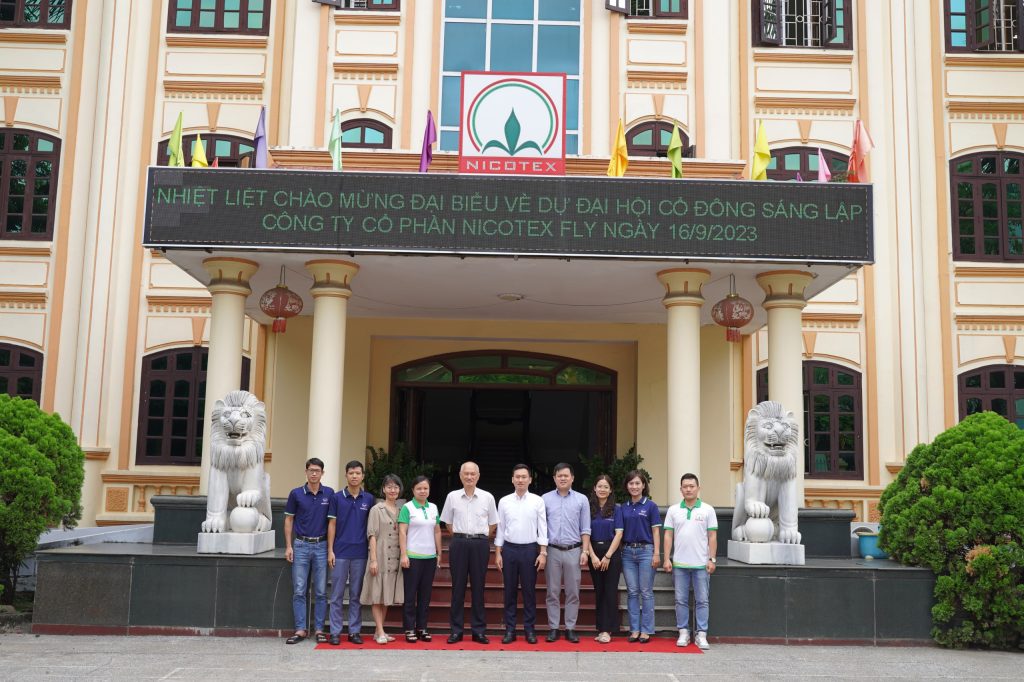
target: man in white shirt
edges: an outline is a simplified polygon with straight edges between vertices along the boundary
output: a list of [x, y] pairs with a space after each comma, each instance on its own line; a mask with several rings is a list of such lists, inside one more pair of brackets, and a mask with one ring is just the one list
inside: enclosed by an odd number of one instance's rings
[[472, 641], [482, 644], [488, 644], [484, 603], [484, 586], [490, 554], [489, 539], [497, 523], [497, 512], [493, 494], [475, 487], [480, 475], [479, 468], [475, 462], [467, 461], [460, 467], [460, 478], [464, 487], [448, 493], [440, 519], [447, 525], [452, 537], [449, 554], [452, 583], [452, 599], [450, 611], [451, 633], [447, 640], [450, 645], [463, 640], [464, 626], [464, 598], [468, 579], [471, 585], [472, 605]]
[[522, 591], [525, 637], [528, 643], [535, 644], [536, 600], [535, 592], [537, 571], [544, 569], [547, 555], [547, 532], [545, 508], [542, 498], [528, 490], [532, 480], [528, 466], [524, 464], [518, 464], [513, 468], [512, 479], [515, 491], [501, 499], [498, 505], [498, 522], [495, 543], [496, 566], [502, 571], [504, 586], [504, 606], [506, 631], [501, 643], [508, 644], [516, 640], [515, 632], [518, 592]]

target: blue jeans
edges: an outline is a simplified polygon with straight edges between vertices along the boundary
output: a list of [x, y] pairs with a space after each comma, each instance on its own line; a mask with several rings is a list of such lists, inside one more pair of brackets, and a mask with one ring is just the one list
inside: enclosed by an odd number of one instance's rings
[[696, 619], [696, 631], [706, 633], [708, 629], [709, 607], [709, 587], [710, 577], [705, 568], [683, 568], [675, 567], [673, 572], [675, 591], [675, 602], [676, 624], [678, 629], [690, 629], [689, 598], [691, 583], [694, 592]]
[[322, 631], [327, 609], [327, 542], [309, 543], [297, 538], [293, 542], [292, 582], [293, 588], [293, 609], [296, 631], [307, 631], [307, 600], [310, 572], [312, 572], [312, 584], [314, 595], [314, 623], [315, 631]]
[[645, 545], [641, 547], [624, 547], [622, 551], [622, 568], [628, 591], [627, 605], [631, 632], [653, 635], [655, 630], [653, 583], [656, 569], [651, 565], [653, 554], [653, 545]]
[[343, 603], [343, 596], [347, 580], [349, 588], [348, 598], [349, 602], [348, 635], [360, 633], [362, 619], [360, 597], [367, 559], [348, 559], [336, 558], [335, 566], [331, 575], [332, 585], [330, 607], [331, 634], [340, 634], [344, 622]]

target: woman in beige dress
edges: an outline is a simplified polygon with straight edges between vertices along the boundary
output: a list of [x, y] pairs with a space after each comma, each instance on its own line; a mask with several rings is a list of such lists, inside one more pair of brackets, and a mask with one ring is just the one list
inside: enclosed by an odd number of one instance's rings
[[384, 632], [384, 623], [388, 606], [404, 603], [404, 590], [400, 557], [399, 534], [397, 524], [398, 512], [397, 500], [402, 491], [402, 483], [399, 477], [389, 473], [384, 479], [382, 487], [383, 501], [377, 503], [370, 511], [367, 522], [367, 533], [369, 544], [368, 561], [360, 598], [362, 604], [370, 604], [376, 627], [375, 640], [378, 644], [385, 644], [395, 639]]

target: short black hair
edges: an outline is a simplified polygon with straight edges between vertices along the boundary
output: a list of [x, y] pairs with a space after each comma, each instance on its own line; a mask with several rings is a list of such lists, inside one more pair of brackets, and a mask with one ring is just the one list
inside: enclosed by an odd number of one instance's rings
[[565, 469], [569, 469], [570, 475], [574, 475], [574, 471], [572, 466], [568, 463], [564, 462], [560, 462], [555, 465], [553, 469], [553, 473], [557, 475], [557, 473]]
[[414, 478], [410, 487], [410, 491], [422, 482], [426, 481], [429, 486], [430, 480], [429, 476], [423, 475], [419, 475]]
[[697, 475], [693, 473], [685, 473], [680, 480], [681, 485], [685, 480], [690, 479], [694, 480], [699, 487], [700, 483]]
[[351, 470], [357, 468], [361, 470], [365, 471], [364, 465], [361, 461], [357, 460], [350, 460], [345, 466], [345, 470], [346, 474]]
[[526, 470], [532, 477], [532, 473], [529, 466], [524, 463], [519, 463], [513, 466], [512, 471], [513, 475], [520, 470]]
[[383, 495], [384, 488], [391, 484], [395, 484], [400, 490], [400, 494], [404, 489], [403, 484], [399, 476], [392, 474], [388, 474], [384, 476], [381, 486], [381, 492]]
[[318, 458], [314, 457], [306, 460], [305, 467], [308, 469], [310, 465], [320, 466], [321, 471], [325, 469], [323, 461]]

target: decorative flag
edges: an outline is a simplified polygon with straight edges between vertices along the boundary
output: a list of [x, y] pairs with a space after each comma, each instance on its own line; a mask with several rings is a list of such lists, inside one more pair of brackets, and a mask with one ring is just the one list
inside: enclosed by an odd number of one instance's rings
[[623, 123], [620, 117], [618, 125], [616, 136], [613, 146], [612, 154], [606, 174], [610, 177], [621, 177], [625, 175], [628, 165], [628, 155]]
[[185, 167], [184, 159], [182, 139], [182, 113], [179, 112], [175, 125], [168, 144], [168, 166]]
[[208, 163], [203, 143], [200, 134], [197, 132], [196, 142], [193, 148], [191, 166], [194, 167], [208, 167]]
[[858, 119], [855, 124], [854, 137], [851, 146], [851, 153], [849, 159], [847, 182], [861, 182], [865, 172], [865, 157], [875, 146], [861, 120]]
[[437, 139], [435, 123], [431, 111], [428, 110], [426, 126], [423, 137], [419, 172], [423, 173], [427, 172], [433, 158], [432, 151], [432, 146]]
[[818, 148], [818, 176], [817, 181], [826, 183], [831, 181], [832, 174], [829, 169], [826, 161], [822, 153], [821, 148]]
[[683, 147], [680, 135], [678, 130], [678, 126], [674, 123], [670, 142], [667, 151], [667, 156], [671, 162], [673, 178], [683, 178], [682, 159]]
[[333, 171], [342, 171], [342, 139], [340, 113], [340, 109], [336, 109], [333, 121], [328, 147], [332, 160]]
[[750, 176], [750, 180], [760, 181], [767, 180], [767, 168], [771, 159], [770, 151], [764, 126], [763, 121], [760, 121], [757, 130]]
[[803, 180], [802, 176], [798, 170], [795, 180], [797, 182], [803, 182]]
[[254, 158], [254, 168], [268, 168], [268, 151], [265, 127], [265, 119], [266, 107], [262, 106], [260, 116], [257, 125], [254, 140], [255, 151]]
[[219, 157], [215, 157], [214, 160], [210, 166], [212, 168], [219, 168]]

